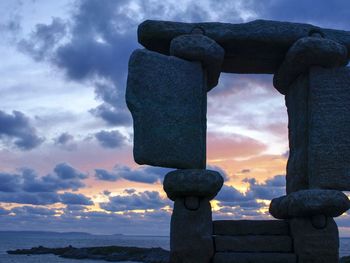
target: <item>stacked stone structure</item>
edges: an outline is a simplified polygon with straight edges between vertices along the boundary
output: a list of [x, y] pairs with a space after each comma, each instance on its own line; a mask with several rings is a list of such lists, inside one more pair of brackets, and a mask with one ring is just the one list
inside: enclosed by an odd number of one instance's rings
[[[164, 189], [170, 199], [175, 202], [171, 222], [171, 263], [220, 263], [265, 262], [334, 263], [338, 262], [339, 239], [337, 226], [333, 219], [350, 209], [350, 201], [342, 191], [350, 191], [350, 69], [346, 67], [350, 56], [350, 32], [320, 28], [313, 25], [259, 20], [244, 24], [200, 23], [183, 23], [160, 21], [146, 21], [139, 26], [138, 33], [139, 42], [147, 49], [135, 50], [130, 59], [126, 100], [134, 120], [134, 158], [137, 163], [178, 169], [167, 174], [164, 181]], [[218, 172], [206, 170], [206, 123], [207, 93], [216, 86], [221, 72], [238, 73], [274, 73], [274, 86], [285, 98], [288, 113], [290, 154], [287, 166], [287, 195], [273, 199], [270, 205], [270, 214], [280, 220], [260, 221], [212, 221], [210, 200], [214, 198], [223, 185], [223, 179]]]

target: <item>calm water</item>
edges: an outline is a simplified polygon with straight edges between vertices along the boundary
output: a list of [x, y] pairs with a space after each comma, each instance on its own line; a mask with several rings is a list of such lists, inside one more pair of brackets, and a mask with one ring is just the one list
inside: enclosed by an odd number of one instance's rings
[[[63, 259], [57, 256], [51, 255], [33, 255], [29, 256], [23, 255], [8, 255], [5, 251], [20, 248], [29, 248], [41, 245], [48, 247], [62, 247], [70, 245], [77, 247], [104, 246], [114, 245], [148, 247], [161, 247], [165, 249], [169, 249], [169, 237], [163, 237], [131, 236], [103, 236], [79, 234], [71, 234], [67, 235], [48, 233], [8, 233], [0, 232], [0, 263], [77, 263], [81, 262], [94, 263], [102, 263], [107, 261], [91, 260], [81, 260]], [[342, 238], [340, 244], [340, 256], [350, 255], [350, 238]]]
[[18, 233], [8, 233], [0, 232], [0, 263], [78, 263], [82, 262], [95, 263], [106, 263], [106, 261], [94, 260], [82, 260], [64, 259], [54, 255], [8, 255], [5, 251], [21, 248], [29, 248], [40, 245], [48, 247], [64, 247], [70, 245], [77, 247], [109, 246], [113, 245], [145, 247], [160, 247], [169, 250], [169, 237], [128, 236], [106, 236], [77, 234], [69, 234], [39, 233], [26, 233], [22, 232]]

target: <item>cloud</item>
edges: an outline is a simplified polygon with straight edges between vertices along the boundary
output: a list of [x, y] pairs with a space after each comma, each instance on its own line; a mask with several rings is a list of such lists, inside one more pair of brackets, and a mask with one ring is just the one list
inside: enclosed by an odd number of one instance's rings
[[267, 180], [263, 183], [259, 184], [254, 178], [242, 180], [245, 182], [250, 184], [249, 185], [248, 195], [250, 195], [254, 198], [259, 199], [270, 200], [274, 198], [279, 197], [286, 194], [285, 189], [285, 175], [277, 175], [270, 179]]
[[136, 169], [131, 168], [127, 166], [117, 165], [112, 171], [108, 171], [104, 169], [95, 169], [95, 178], [99, 180], [108, 181], [116, 181], [122, 179], [128, 180], [128, 181], [152, 184], [158, 183], [163, 181], [165, 175], [173, 169], [171, 169], [158, 167], [146, 166]]
[[[248, 184], [247, 191], [242, 192], [232, 186], [224, 185], [216, 197], [215, 200], [219, 201], [218, 206], [219, 209], [216, 212], [216, 217], [222, 219], [230, 215], [232, 218], [232, 214], [240, 218], [246, 216], [255, 218], [255, 219], [267, 217], [269, 216], [266, 203], [260, 201], [260, 199], [270, 201], [274, 198], [285, 195], [285, 175], [277, 175], [260, 184], [254, 179], [245, 179], [242, 181]], [[259, 211], [264, 208], [263, 212]]]
[[78, 171], [67, 163], [60, 163], [55, 166], [53, 172], [41, 177], [33, 170], [25, 168], [21, 170], [21, 172], [16, 174], [4, 173], [0, 173], [0, 179], [2, 182], [0, 185], [0, 202], [9, 203], [29, 204], [38, 205], [44, 205], [58, 203], [65, 203], [72, 204], [75, 202], [78, 204], [84, 204], [89, 205], [90, 203], [89, 199], [79, 194], [75, 194], [69, 193], [59, 194], [58, 191], [67, 190], [75, 191], [85, 186], [83, 180], [87, 178], [87, 175]]
[[156, 2], [151, 0], [141, 1], [133, 1], [125, 0], [121, 1], [105, 0], [102, 5], [100, 0], [90, 0], [88, 1], [76, 1], [76, 5], [69, 22], [58, 18], [53, 18], [50, 24], [37, 24], [32, 34], [27, 38], [19, 42], [19, 49], [37, 60], [46, 60], [64, 72], [68, 79], [81, 82], [86, 81], [92, 82], [95, 86], [96, 97], [103, 101], [100, 105], [89, 111], [95, 116], [103, 119], [109, 125], [131, 126], [131, 116], [127, 110], [124, 97], [126, 82], [128, 59], [133, 50], [139, 47], [137, 40], [137, 25], [145, 19], [161, 19], [185, 21], [207, 21], [225, 17], [232, 21], [243, 21], [240, 12], [246, 7], [241, 0], [237, 5], [226, 1], [220, 4], [220, 8], [212, 0], [204, 5], [187, 1], [182, 1], [181, 5], [171, 1]]
[[43, 207], [21, 206], [23, 207], [19, 207], [13, 208], [12, 207], [11, 212], [17, 214], [15, 215], [30, 216], [34, 215], [45, 216], [52, 216], [56, 214], [56, 212], [55, 210]]
[[66, 192], [62, 194], [60, 194], [61, 203], [69, 205], [93, 205], [93, 203], [90, 198], [89, 198], [82, 194], [70, 193], [71, 192]]
[[7, 203], [27, 204], [36, 205], [45, 205], [54, 204], [60, 202], [60, 200], [58, 194], [54, 192], [39, 192], [35, 193], [29, 192], [24, 192], [8, 193], [0, 192], [0, 202]]
[[103, 130], [95, 134], [95, 138], [97, 139], [101, 146], [105, 147], [106, 148], [118, 148], [124, 145], [126, 141], [126, 137], [119, 132], [118, 130], [108, 131]]
[[58, 136], [59, 137], [54, 138], [54, 141], [55, 145], [56, 145], [63, 149], [70, 151], [77, 149], [77, 145], [74, 141], [74, 136], [66, 132], [63, 133]]
[[12, 175], [14, 174], [4, 173], [0, 173], [0, 192], [5, 192], [9, 193], [10, 192], [14, 192], [18, 190], [19, 188], [20, 182], [20, 178], [17, 176]]
[[143, 192], [136, 192], [138, 193], [133, 192], [127, 195], [118, 195], [109, 197], [109, 202], [101, 203], [100, 207], [105, 210], [115, 212], [133, 210], [140, 210], [159, 209], [171, 204], [171, 203], [168, 199], [164, 199], [160, 197], [159, 193], [155, 191], [147, 191]]
[[66, 163], [61, 163], [55, 166], [54, 171], [59, 178], [64, 180], [77, 179], [83, 179], [87, 178], [87, 175], [80, 172], [68, 164]]
[[96, 179], [104, 181], [116, 181], [121, 178], [120, 176], [112, 172], [108, 172], [107, 170], [101, 169], [95, 169], [95, 175]]
[[22, 150], [30, 150], [39, 146], [44, 140], [44, 138], [38, 136], [36, 129], [31, 125], [29, 118], [19, 111], [13, 111], [12, 114], [8, 114], [5, 112], [0, 110], [0, 140], [6, 143], [7, 142], [13, 143], [15, 146]]
[[229, 180], [229, 176], [225, 170], [218, 166], [214, 165], [212, 165], [208, 164], [206, 169], [211, 170], [213, 170], [219, 172], [220, 174], [224, 179], [224, 181]]
[[[349, 26], [348, 17], [348, 11], [350, 7], [350, 2], [342, 0], [328, 1], [320, 1], [316, 10], [315, 7], [315, 2], [311, 0], [301, 0], [290, 2], [292, 1], [284, 0], [274, 1], [270, 0], [259, 8], [260, 9], [255, 8], [259, 16], [266, 18], [277, 20], [297, 22], [304, 22], [327, 27], [341, 28], [346, 30]], [[336, 10], [336, 12], [330, 12], [330, 10]]]
[[[41, 206], [34, 207], [25, 206], [13, 208], [10, 210], [0, 209], [0, 230], [8, 231], [9, 230], [26, 231], [31, 230], [66, 232], [75, 232], [80, 231], [99, 234], [117, 234], [117, 233], [138, 235], [142, 234], [149, 235], [161, 235], [166, 236], [169, 232], [170, 213], [161, 209], [156, 211], [149, 210], [141, 213], [131, 211], [118, 213], [103, 211], [89, 211], [78, 205], [69, 205], [65, 208], [45, 208]], [[7, 216], [10, 212], [12, 216]]]
[[55, 48], [60, 40], [66, 35], [67, 27], [64, 21], [60, 18], [54, 17], [50, 25], [42, 24], [37, 24], [34, 31], [31, 33], [30, 38], [26, 39], [22, 39], [18, 44], [18, 46], [21, 51], [30, 55], [37, 61], [40, 61], [52, 55], [52, 53]]
[[254, 155], [259, 154], [266, 149], [266, 145], [259, 141], [249, 137], [237, 134], [228, 135], [216, 133], [209, 133], [207, 137], [207, 152], [209, 160], [222, 159], [229, 159], [247, 157]]

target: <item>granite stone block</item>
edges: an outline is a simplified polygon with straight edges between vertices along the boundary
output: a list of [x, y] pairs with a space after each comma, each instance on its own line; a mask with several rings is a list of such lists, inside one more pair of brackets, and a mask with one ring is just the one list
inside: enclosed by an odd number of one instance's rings
[[333, 218], [328, 217], [327, 220], [327, 226], [322, 229], [318, 229], [313, 226], [310, 218], [295, 218], [290, 220], [291, 234], [294, 242], [294, 250], [296, 255], [298, 259], [298, 263], [338, 263], [339, 259], [339, 235], [337, 226]]
[[172, 168], [204, 168], [206, 161], [206, 88], [202, 66], [199, 62], [192, 62], [146, 50], [137, 50], [130, 56], [126, 96], [127, 105], [132, 114], [134, 123], [134, 158], [137, 163]]
[[214, 235], [231, 235], [235, 236], [252, 235], [289, 235], [289, 226], [287, 220], [217, 220], [213, 221]]
[[287, 107], [288, 117], [288, 123], [289, 151], [289, 156], [287, 164], [286, 185], [287, 194], [300, 190], [309, 188], [308, 179], [308, 135], [308, 103], [309, 81], [308, 74], [302, 74], [294, 81], [285, 97], [285, 102]]
[[350, 191], [350, 89], [350, 68], [346, 67], [334, 69], [315, 68], [310, 69], [309, 108], [309, 130], [308, 175], [310, 188], [336, 189], [343, 191]]
[[176, 199], [171, 220], [170, 247], [170, 263], [210, 263], [214, 253], [214, 245], [212, 235], [212, 217], [211, 206], [208, 198], [201, 198], [200, 201], [199, 208], [193, 211], [186, 208], [184, 198], [180, 197]]

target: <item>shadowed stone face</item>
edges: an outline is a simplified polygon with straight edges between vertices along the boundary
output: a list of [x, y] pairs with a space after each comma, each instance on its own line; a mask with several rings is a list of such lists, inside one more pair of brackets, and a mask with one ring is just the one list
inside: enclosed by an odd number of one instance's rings
[[205, 78], [201, 64], [197, 62], [191, 62], [171, 56], [166, 56], [158, 53], [145, 50], [135, 50], [130, 59], [126, 98], [127, 104], [132, 114], [134, 122], [134, 158], [137, 163], [158, 166], [176, 168], [204, 168], [206, 160], [206, 92]]
[[311, 69], [310, 76], [309, 107], [309, 152], [308, 156], [309, 162], [308, 168], [309, 184], [311, 188], [335, 189], [345, 191], [350, 191], [350, 87], [350, 68], [345, 68], [331, 69], [315, 68]]

